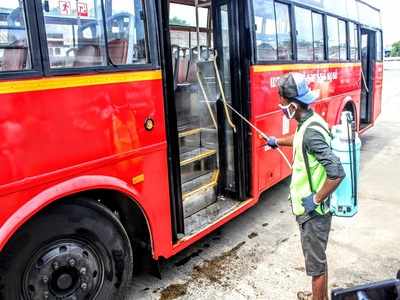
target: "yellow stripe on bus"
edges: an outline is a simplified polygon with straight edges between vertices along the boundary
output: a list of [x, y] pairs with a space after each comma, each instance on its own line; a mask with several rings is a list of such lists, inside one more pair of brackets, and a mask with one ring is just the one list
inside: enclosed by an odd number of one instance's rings
[[313, 69], [339, 68], [360, 67], [362, 63], [324, 63], [322, 64], [298, 64], [276, 65], [254, 65], [253, 68], [254, 72], [257, 73], [277, 71], [297, 71]]
[[63, 76], [47, 78], [23, 80], [0, 82], [0, 94], [8, 94], [17, 93], [38, 91], [58, 89], [100, 85], [111, 84], [125, 83], [143, 81], [158, 80], [162, 78], [161, 71], [159, 70], [155, 70], [153, 71], [127, 72], [90, 75], [76, 76]]

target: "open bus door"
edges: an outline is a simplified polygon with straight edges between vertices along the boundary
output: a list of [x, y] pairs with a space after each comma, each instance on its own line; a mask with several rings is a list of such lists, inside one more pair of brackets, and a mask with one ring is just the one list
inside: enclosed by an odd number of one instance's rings
[[[239, 1], [235, 0], [213, 1], [179, 1], [169, 1], [168, 8], [164, 7], [163, 19], [164, 27], [164, 55], [168, 89], [166, 94], [169, 105], [169, 121], [170, 133], [169, 142], [178, 146], [173, 150], [170, 168], [175, 169], [173, 209], [173, 222], [175, 231], [175, 240], [198, 232], [231, 212], [240, 205], [242, 200], [246, 200], [245, 183], [249, 178], [244, 171], [245, 158], [243, 148], [246, 144], [243, 140], [244, 135], [243, 128], [229, 109], [227, 104], [234, 106], [238, 111], [242, 111], [242, 96], [239, 57], [239, 22], [237, 17]], [[184, 12], [178, 16], [179, 12]]]
[[361, 102], [360, 125], [361, 130], [372, 125], [374, 120], [374, 70], [376, 59], [376, 32], [362, 27], [361, 32], [361, 51], [362, 73]]

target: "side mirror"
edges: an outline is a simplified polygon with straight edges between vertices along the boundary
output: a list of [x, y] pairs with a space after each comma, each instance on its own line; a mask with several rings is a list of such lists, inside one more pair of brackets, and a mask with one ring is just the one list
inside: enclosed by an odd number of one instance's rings
[[364, 285], [357, 287], [346, 289], [336, 289], [332, 291], [331, 298], [333, 300], [400, 300], [400, 282], [399, 278], [394, 280], [390, 280]]

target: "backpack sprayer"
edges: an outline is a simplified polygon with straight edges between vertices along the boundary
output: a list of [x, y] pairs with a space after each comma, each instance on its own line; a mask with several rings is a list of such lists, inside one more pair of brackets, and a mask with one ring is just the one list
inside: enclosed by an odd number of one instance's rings
[[341, 217], [353, 217], [358, 211], [358, 184], [360, 169], [361, 143], [356, 130], [352, 115], [350, 112], [343, 112], [341, 118], [341, 124], [333, 127], [332, 130], [333, 139], [331, 145], [334, 154], [339, 157], [346, 174], [346, 176], [338, 188], [332, 195], [330, 203], [330, 210], [333, 215]]

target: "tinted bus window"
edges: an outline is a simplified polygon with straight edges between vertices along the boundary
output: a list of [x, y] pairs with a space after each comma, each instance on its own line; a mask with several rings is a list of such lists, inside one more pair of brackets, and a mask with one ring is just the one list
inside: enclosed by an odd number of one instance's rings
[[275, 12], [274, 5], [272, 0], [253, 0], [253, 4], [255, 20], [256, 32], [257, 54], [257, 61], [270, 61], [277, 60], [277, 48], [276, 25]]
[[[50, 68], [80, 67], [105, 66], [107, 64], [103, 22], [101, 4], [100, 0], [88, 0], [84, 2], [72, 1], [43, 0], [43, 5], [45, 20], [47, 40], [49, 51]], [[53, 48], [53, 52], [49, 50]]]
[[145, 18], [144, 5], [142, 0], [127, 0], [123, 1], [115, 0], [107, 1], [106, 9], [107, 15], [110, 11], [112, 16], [107, 19], [107, 39], [110, 59], [112, 63], [117, 65], [132, 64], [144, 64], [148, 62], [148, 54], [147, 37], [145, 23]]
[[376, 34], [377, 46], [377, 59], [378, 61], [382, 61], [383, 60], [383, 56], [382, 41], [382, 33], [379, 31], [378, 30]]
[[350, 46], [350, 59], [353, 60], [359, 60], [358, 40], [358, 29], [357, 25], [351, 22], [349, 24], [349, 32], [350, 38], [349, 36]]
[[327, 18], [328, 36], [328, 56], [329, 60], [339, 60], [340, 55], [339, 54], [339, 36], [338, 19], [333, 17], [328, 16]]
[[292, 60], [292, 46], [291, 31], [291, 27], [289, 11], [289, 6], [285, 4], [275, 3], [276, 19], [277, 38], [278, 42], [278, 60]]
[[0, 15], [0, 71], [19, 71], [31, 68], [31, 63], [29, 57], [29, 45], [27, 35], [24, 6], [23, 7], [24, 2], [16, 0], [0, 0], [0, 8], [1, 6]]
[[312, 18], [311, 11], [307, 9], [296, 7], [295, 10], [296, 32], [297, 40], [297, 50], [298, 60], [312, 61], [314, 58], [313, 35], [312, 25]]
[[340, 60], [343, 61], [347, 60], [347, 35], [346, 22], [344, 21], [339, 20], [339, 30], [340, 48]]
[[312, 15], [313, 29], [314, 51], [314, 60], [317, 61], [321, 61], [325, 60], [325, 49], [324, 30], [324, 26], [323, 15], [317, 13], [313, 13]]

